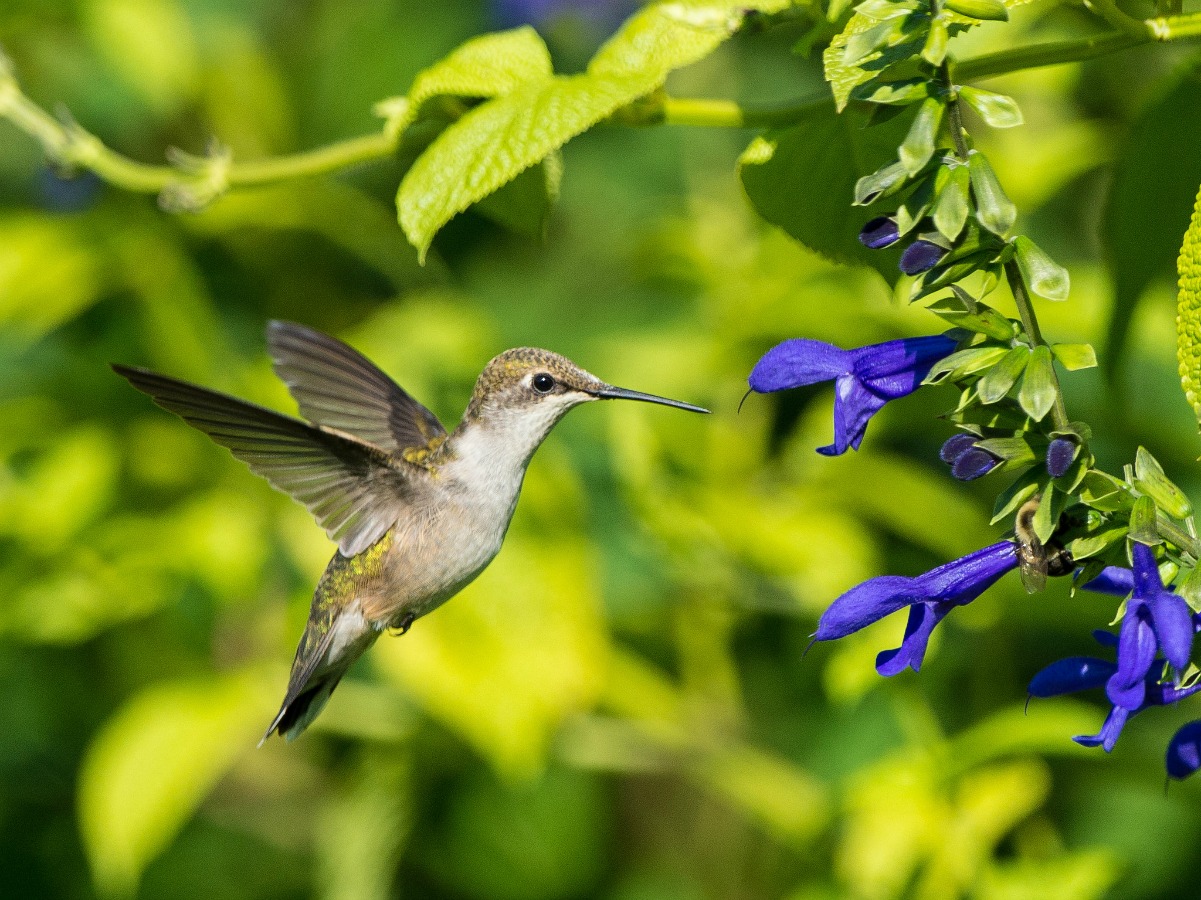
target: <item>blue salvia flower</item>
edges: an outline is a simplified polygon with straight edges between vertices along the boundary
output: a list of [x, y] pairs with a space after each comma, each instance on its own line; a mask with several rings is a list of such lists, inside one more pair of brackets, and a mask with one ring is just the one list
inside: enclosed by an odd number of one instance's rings
[[796, 339], [786, 341], [773, 348], [758, 361], [748, 380], [752, 390], [764, 393], [811, 385], [830, 380], [835, 380], [834, 443], [817, 450], [824, 455], [838, 455], [861, 445], [869, 419], [891, 400], [906, 396], [918, 388], [935, 363], [954, 351], [957, 342], [943, 335], [895, 340], [849, 350], [816, 340]]
[[1123, 597], [1131, 594], [1134, 588], [1134, 571], [1126, 567], [1107, 566], [1096, 577], [1082, 585], [1082, 589], [1102, 593], [1110, 594]]
[[820, 641], [837, 639], [857, 631], [905, 607], [910, 609], [903, 643], [899, 648], [882, 652], [877, 656], [876, 669], [882, 675], [891, 677], [907, 667], [919, 672], [933, 628], [954, 608], [971, 602], [1018, 564], [1016, 546], [1010, 541], [1002, 541], [931, 570], [917, 577], [883, 576], [873, 578], [853, 588], [837, 598], [821, 616], [814, 638]]
[[1117, 669], [1106, 684], [1107, 695], [1114, 705], [1131, 711], [1143, 706], [1146, 689], [1146, 677], [1160, 652], [1179, 673], [1187, 668], [1190, 659], [1194, 628], [1191, 610], [1182, 598], [1164, 588], [1152, 549], [1142, 543], [1133, 543], [1133, 594], [1127, 605], [1119, 632]]
[[1169, 777], [1179, 779], [1186, 778], [1201, 767], [1201, 721], [1194, 721], [1187, 724], [1177, 731], [1170, 741], [1166, 753], [1166, 766]]
[[619, 22], [638, 7], [638, 0], [491, 0], [493, 19], [502, 27], [512, 27], [524, 24], [543, 26], [550, 24], [557, 18], [569, 16], [610, 26]]

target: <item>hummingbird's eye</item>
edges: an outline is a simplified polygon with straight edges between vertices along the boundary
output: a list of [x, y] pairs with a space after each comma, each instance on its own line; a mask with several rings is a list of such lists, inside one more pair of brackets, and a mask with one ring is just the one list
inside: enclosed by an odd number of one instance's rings
[[535, 391], [544, 394], [548, 393], [555, 387], [555, 379], [550, 375], [546, 373], [537, 373], [532, 380], [532, 385]]

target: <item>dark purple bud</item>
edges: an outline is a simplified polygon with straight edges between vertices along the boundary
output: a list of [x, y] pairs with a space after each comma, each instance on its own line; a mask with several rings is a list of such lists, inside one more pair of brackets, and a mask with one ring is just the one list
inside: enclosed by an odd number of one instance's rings
[[1180, 728], [1169, 742], [1166, 755], [1166, 767], [1169, 776], [1176, 779], [1186, 778], [1201, 767], [1201, 721], [1193, 721]]
[[970, 434], [961, 432], [954, 435], [944, 443], [939, 453], [939, 457], [944, 463], [951, 465], [965, 452], [975, 445], [977, 438]]
[[1049, 474], [1054, 478], [1058, 478], [1064, 475], [1072, 463], [1076, 454], [1077, 445], [1072, 439], [1064, 437], [1056, 437], [1051, 442], [1046, 453], [1046, 467]]
[[952, 476], [959, 480], [964, 481], [976, 479], [986, 474], [998, 465], [1000, 460], [986, 451], [973, 447], [960, 455], [952, 466]]
[[896, 243], [900, 239], [899, 229], [895, 221], [888, 217], [877, 217], [868, 222], [859, 233], [859, 239], [862, 244], [870, 249], [883, 249]]
[[899, 264], [900, 271], [908, 275], [916, 275], [932, 269], [943, 257], [947, 253], [946, 249], [928, 241], [918, 240], [908, 246], [902, 254]]

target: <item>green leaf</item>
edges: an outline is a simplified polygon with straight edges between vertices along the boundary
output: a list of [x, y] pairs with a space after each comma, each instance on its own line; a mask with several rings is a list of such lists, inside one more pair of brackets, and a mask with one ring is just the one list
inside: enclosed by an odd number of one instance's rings
[[1066, 502], [1066, 495], [1049, 484], [1040, 501], [1031, 524], [1036, 536], [1044, 544], [1050, 540], [1054, 533]]
[[1053, 344], [1051, 348], [1053, 355], [1067, 371], [1076, 371], [1091, 368], [1097, 366], [1097, 359], [1094, 348], [1089, 344]]
[[[860, 206], [868, 205], [883, 197], [889, 196], [902, 188], [908, 179], [908, 174], [900, 161], [892, 161], [873, 172], [857, 179], [854, 189], [854, 204]], [[742, 163], [763, 161], [771, 156], [770, 149], [765, 158], [761, 158], [762, 152], [752, 154], [750, 146], [743, 156]], [[751, 147], [755, 147], [754, 142]]]
[[151, 687], [133, 699], [105, 724], [85, 753], [79, 780], [79, 817], [84, 846], [100, 893], [111, 895], [132, 895], [146, 865], [168, 845], [219, 779], [242, 753], [252, 750], [266, 712], [260, 679], [246, 674], [162, 684]]
[[399, 220], [406, 235], [424, 257], [436, 232], [453, 217], [488, 195], [622, 107], [661, 87], [670, 71], [703, 59], [735, 32], [747, 10], [775, 11], [785, 5], [785, 0], [756, 0], [752, 2], [696, 2], [657, 3], [639, 11], [597, 52], [584, 74], [525, 81], [511, 92], [477, 106], [445, 130], [414, 163], [400, 185], [397, 197]]
[[[1015, 334], [1014, 326], [1008, 319], [995, 310], [980, 303], [974, 312], [966, 312], [957, 306], [952, 306], [950, 299], [936, 301], [926, 308], [952, 325], [981, 333], [1000, 341], [1009, 341]], [[1005, 348], [995, 348], [1003, 353]]]
[[1016, 436], [992, 438], [978, 441], [976, 446], [1009, 463], [1013, 468], [1022, 467], [1034, 462], [1037, 457], [1028, 439], [1020, 434]]
[[939, 361], [930, 371], [923, 383], [934, 384], [946, 380], [955, 381], [965, 376], [990, 367], [1007, 354], [1006, 348], [998, 347], [977, 347], [956, 352]]
[[1000, 128], [1008, 128], [1023, 125], [1024, 119], [1016, 101], [1005, 95], [973, 87], [963, 86], [958, 89], [959, 97], [973, 108], [989, 126]]
[[866, 83], [855, 88], [850, 95], [855, 99], [877, 104], [892, 105], [907, 105], [931, 96], [932, 86], [927, 78], [908, 78], [894, 81]]
[[[862, 188], [861, 176], [872, 171], [881, 160], [893, 156], [904, 125], [900, 120], [865, 130], [862, 126], [864, 117], [855, 110], [839, 115], [827, 106], [792, 128], [767, 134], [753, 142], [740, 159], [740, 176], [747, 195], [761, 216], [810, 248], [840, 263], [870, 265], [892, 283], [898, 276], [896, 251], [866, 249], [856, 238], [860, 230], [874, 214], [848, 202], [858, 188]], [[873, 191], [889, 178], [904, 179], [905, 171], [895, 161], [885, 168], [892, 174], [874, 181]]]
[[904, 141], [898, 150], [899, 160], [910, 176], [915, 176], [923, 169], [933, 156], [936, 139], [944, 111], [944, 102], [939, 98], [932, 97], [923, 101]]
[[1197, 418], [1201, 423], [1201, 192], [1199, 190], [1190, 224], [1185, 234], [1178, 259], [1179, 286], [1177, 312], [1177, 355], [1181, 380], [1185, 395]]
[[1116, 512], [1127, 509], [1133, 504], [1133, 498], [1129, 486], [1120, 480], [1099, 470], [1091, 470], [1083, 479], [1080, 490], [1080, 498], [1083, 503], [1101, 512]]
[[1043, 344], [1031, 350], [1018, 397], [1019, 403], [1024, 411], [1036, 421], [1041, 421], [1051, 409], [1054, 404], [1058, 390], [1050, 349]]
[[[1155, 280], [1167, 284], [1175, 275], [1174, 269], [1201, 180], [1201, 154], [1194, 149], [1201, 146], [1201, 116], [1180, 114], [1182, 110], [1193, 110], [1201, 91], [1201, 71], [1196, 66], [1179, 69], [1166, 86], [1160, 87], [1152, 101], [1128, 127], [1127, 136], [1119, 151], [1104, 213], [1102, 236], [1115, 293], [1105, 341], [1104, 367], [1113, 367], [1121, 358], [1137, 302]], [[1201, 395], [1189, 400], [1201, 419]]]
[[872, 6], [862, 3], [840, 34], [836, 35], [823, 53], [824, 75], [833, 93], [837, 111], [841, 112], [846, 106], [854, 89], [876, 77], [887, 65], [908, 58], [914, 49], [905, 41], [879, 49], [849, 64], [847, 60], [847, 46], [856, 36], [870, 32], [893, 19], [906, 20], [914, 7], [899, 3]]
[[533, 28], [525, 26], [513, 30], [484, 35], [468, 41], [416, 76], [407, 95], [381, 101], [376, 107], [376, 112], [387, 119], [389, 133], [402, 133], [419, 115], [424, 104], [436, 97], [447, 96], [470, 98], [485, 98], [502, 96], [531, 81], [545, 81], [553, 76], [551, 59], [545, 44]]
[[940, 66], [945, 59], [949, 40], [949, 30], [947, 25], [941, 17], [935, 17], [929, 24], [926, 40], [921, 55], [923, 60], [934, 66]]
[[1003, 520], [1011, 520], [1020, 506], [1042, 490], [1041, 479], [1045, 472], [1039, 467], [1033, 467], [1018, 478], [998, 496], [990, 524], [994, 525]]
[[962, 165], [941, 167], [936, 177], [935, 190], [936, 197], [932, 209], [932, 218], [938, 231], [950, 241], [956, 240], [964, 228], [970, 211], [969, 197], [970, 179], [967, 167]]
[[1020, 346], [1009, 350], [1001, 360], [981, 378], [977, 385], [980, 401], [987, 406], [996, 403], [1005, 397], [1027, 366], [1032, 354], [1028, 347]]
[[1014, 239], [1015, 255], [1023, 280], [1032, 293], [1051, 301], [1063, 301], [1068, 298], [1070, 290], [1070, 277], [1067, 270], [1053, 261], [1047, 254], [1032, 241], [1023, 235], [1019, 235]]
[[1068, 543], [1066, 547], [1073, 559], [1079, 561], [1098, 555], [1124, 538], [1127, 532], [1126, 527], [1115, 527], [1076, 539]]
[[1159, 508], [1174, 518], [1183, 520], [1192, 514], [1191, 504], [1184, 492], [1167, 477], [1162, 467], [1149, 451], [1140, 446], [1136, 453], [1134, 485], [1137, 489], [1151, 497]]
[[475, 211], [508, 229], [539, 240], [543, 238], [552, 209], [558, 198], [562, 172], [561, 153], [556, 152], [551, 154], [538, 165], [521, 173], [515, 179], [480, 201], [474, 207]]
[[1135, 502], [1130, 514], [1129, 531], [1130, 539], [1149, 546], [1156, 546], [1162, 542], [1158, 532], [1156, 504], [1150, 496], [1141, 496]]
[[997, 235], [1004, 236], [1015, 223], [1017, 212], [1016, 207], [1003, 190], [984, 154], [978, 151], [972, 150], [968, 159], [968, 167], [971, 185], [976, 200], [977, 218], [981, 225]]
[[1008, 13], [1006, 6], [1001, 0], [946, 0], [946, 8], [969, 18], [979, 20], [1008, 21]]

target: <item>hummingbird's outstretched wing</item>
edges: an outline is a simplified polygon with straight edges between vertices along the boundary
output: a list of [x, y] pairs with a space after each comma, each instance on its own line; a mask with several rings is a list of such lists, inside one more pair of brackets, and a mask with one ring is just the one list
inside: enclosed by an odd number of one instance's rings
[[357, 555], [375, 543], [394, 524], [428, 475], [425, 470], [393, 457], [371, 444], [338, 434], [239, 399], [140, 368], [113, 365], [113, 369], [160, 406], [176, 414], [220, 444], [278, 489], [304, 504], [347, 557]]
[[299, 324], [273, 320], [268, 324], [267, 339], [276, 374], [286, 383], [304, 417], [317, 424], [348, 433], [393, 455], [401, 455], [405, 449], [424, 448], [448, 434], [437, 417], [356, 350], [325, 334]]

